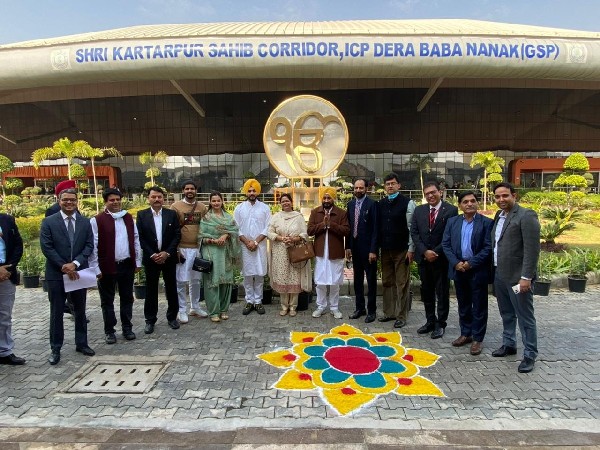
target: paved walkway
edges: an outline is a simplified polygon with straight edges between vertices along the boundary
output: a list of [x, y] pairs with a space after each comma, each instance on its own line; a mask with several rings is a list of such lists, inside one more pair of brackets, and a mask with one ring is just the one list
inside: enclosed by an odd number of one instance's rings
[[[117, 345], [105, 345], [97, 290], [88, 295], [89, 341], [98, 354], [90, 359], [74, 351], [72, 321], [66, 320], [66, 341], [59, 366], [48, 365], [48, 301], [41, 289], [18, 289], [14, 315], [15, 353], [28, 359], [23, 367], [0, 366], [0, 440], [2, 450], [18, 447], [26, 442], [87, 442], [101, 445], [89, 448], [162, 448], [179, 445], [199, 448], [209, 441], [219, 448], [252, 448], [256, 444], [288, 444], [340, 445], [344, 448], [382, 448], [403, 445], [507, 447], [525, 445], [600, 445], [600, 418], [600, 287], [592, 286], [585, 295], [556, 290], [548, 297], [536, 297], [540, 355], [533, 373], [517, 374], [520, 355], [499, 359], [491, 357], [490, 352], [501, 344], [501, 325], [494, 298], [490, 297], [490, 316], [484, 352], [478, 357], [469, 356], [467, 347], [456, 349], [449, 344], [459, 334], [455, 299], [451, 301], [449, 324], [443, 339], [435, 340], [416, 334], [416, 329], [425, 322], [422, 303], [414, 302], [408, 326], [401, 331], [405, 346], [429, 350], [442, 356], [437, 365], [422, 370], [422, 375], [436, 383], [446, 393], [446, 398], [384, 396], [351, 416], [340, 417], [313, 392], [303, 393], [270, 389], [283, 372], [256, 358], [257, 354], [289, 346], [290, 330], [325, 332], [344, 321], [366, 332], [392, 331], [392, 323], [335, 320], [330, 314], [314, 320], [310, 314], [315, 304], [294, 318], [278, 316], [278, 305], [267, 306], [267, 315], [241, 316], [243, 303], [232, 304], [230, 320], [216, 325], [205, 319], [194, 319], [174, 332], [165, 321], [166, 302], [160, 302], [160, 318], [154, 335], [143, 335], [143, 302], [137, 301], [134, 310], [135, 341], [126, 341], [119, 335]], [[64, 392], [80, 376], [90, 361], [168, 362], [153, 389], [145, 394], [76, 394]], [[353, 310], [353, 301], [346, 297], [340, 304], [345, 317]], [[168, 432], [194, 432], [175, 439]], [[156, 429], [141, 434], [138, 429]]]

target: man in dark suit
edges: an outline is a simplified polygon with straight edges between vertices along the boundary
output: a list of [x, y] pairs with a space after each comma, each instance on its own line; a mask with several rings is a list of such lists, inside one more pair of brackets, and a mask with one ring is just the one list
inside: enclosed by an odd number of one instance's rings
[[[57, 364], [60, 360], [60, 353], [64, 339], [64, 329], [63, 322], [64, 304], [67, 296], [64, 286], [63, 275], [66, 274], [72, 281], [80, 278], [76, 271], [88, 268], [88, 260], [93, 250], [93, 235], [89, 220], [81, 215], [75, 213], [77, 208], [77, 191], [73, 189], [65, 189], [59, 193], [60, 212], [47, 217], [42, 222], [40, 234], [40, 241], [41, 249], [46, 259], [45, 277], [48, 287], [48, 295], [50, 303], [50, 337], [51, 355], [48, 360], [51, 365]], [[69, 293], [75, 321], [75, 336], [76, 350], [87, 356], [92, 356], [96, 353], [88, 346], [87, 335], [87, 326], [85, 314], [87, 289], [79, 289]]]
[[[355, 299], [355, 311], [349, 318], [356, 319], [363, 315], [367, 315], [366, 323], [372, 322], [375, 318], [376, 312], [377, 278], [377, 255], [378, 237], [377, 204], [366, 195], [367, 180], [359, 178], [354, 182], [354, 199], [348, 202], [347, 213], [350, 230], [350, 234], [346, 241], [346, 259], [351, 260], [353, 264]], [[368, 302], [365, 309], [364, 283], [365, 275], [367, 280], [368, 296]]]
[[[421, 283], [421, 295], [425, 307], [426, 323], [416, 331], [420, 334], [425, 334], [431, 332], [431, 339], [441, 338], [444, 334], [449, 310], [449, 294], [448, 261], [443, 252], [442, 244], [444, 229], [448, 220], [457, 215], [458, 209], [454, 206], [441, 200], [441, 192], [438, 183], [434, 181], [424, 183], [423, 192], [427, 203], [416, 207], [413, 216], [411, 226], [411, 234], [415, 247], [415, 258], [418, 264]], [[436, 296], [437, 298], [437, 317], [436, 314]]]
[[523, 359], [518, 368], [521, 373], [532, 372], [538, 352], [536, 319], [534, 315], [532, 282], [535, 278], [540, 249], [540, 224], [535, 211], [519, 206], [516, 202], [516, 194], [513, 186], [508, 183], [500, 183], [494, 187], [494, 200], [501, 210], [495, 216], [493, 229], [491, 233], [495, 273], [494, 280], [494, 289], [503, 323], [503, 345], [491, 354], [495, 357], [502, 357], [516, 354], [516, 326], [518, 321], [524, 347]]
[[154, 332], [154, 327], [157, 320], [158, 304], [158, 284], [161, 273], [163, 278], [168, 306], [166, 316], [169, 326], [173, 329], [177, 329], [181, 326], [177, 316], [179, 307], [178, 302], [176, 278], [177, 248], [181, 238], [180, 226], [177, 213], [173, 210], [163, 208], [164, 200], [164, 191], [158, 186], [149, 188], [148, 197], [149, 208], [138, 212], [136, 223], [143, 255], [142, 261], [145, 270], [147, 286], [146, 297], [144, 307], [144, 313], [146, 322], [145, 333], [150, 334]]
[[478, 213], [478, 202], [473, 191], [465, 191], [458, 195], [459, 207], [464, 214], [449, 219], [445, 229], [442, 245], [444, 253], [449, 262], [448, 273], [450, 279], [454, 280], [458, 305], [459, 320], [461, 335], [451, 343], [454, 347], [458, 347], [471, 343], [470, 355], [479, 355], [483, 347], [482, 343], [486, 332], [488, 313], [488, 285], [491, 281], [491, 229], [493, 224], [492, 220]]
[[6, 214], [0, 214], [0, 364], [13, 365], [21, 365], [25, 364], [25, 359], [17, 356], [13, 353], [14, 343], [12, 336], [12, 313], [18, 281], [17, 265], [22, 257], [23, 251], [23, 243], [17, 226], [13, 217]]

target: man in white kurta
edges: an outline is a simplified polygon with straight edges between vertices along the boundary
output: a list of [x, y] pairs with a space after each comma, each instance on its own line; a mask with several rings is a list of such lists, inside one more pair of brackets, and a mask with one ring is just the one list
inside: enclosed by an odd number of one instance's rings
[[346, 211], [333, 204], [337, 194], [334, 188], [329, 186], [322, 189], [322, 205], [312, 210], [308, 221], [308, 236], [314, 236], [315, 262], [314, 277], [317, 295], [317, 308], [311, 316], [317, 318], [323, 315], [329, 303], [330, 313], [337, 319], [342, 319], [342, 314], [339, 310], [339, 294], [340, 286], [343, 282], [343, 271], [345, 260], [345, 239], [349, 234], [350, 230]]
[[246, 305], [242, 314], [247, 315], [255, 309], [259, 314], [264, 314], [265, 310], [262, 302], [264, 277], [267, 273], [267, 241], [268, 227], [271, 216], [270, 208], [256, 198], [261, 193], [261, 187], [257, 180], [251, 179], [244, 184], [242, 191], [247, 195], [247, 200], [239, 204], [234, 210], [234, 218], [240, 230], [240, 240], [242, 244], [242, 274], [244, 278], [244, 284]]

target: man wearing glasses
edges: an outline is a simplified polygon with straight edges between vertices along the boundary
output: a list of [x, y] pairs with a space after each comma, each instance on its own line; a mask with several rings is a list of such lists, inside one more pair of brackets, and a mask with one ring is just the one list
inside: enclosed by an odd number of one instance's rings
[[[40, 239], [41, 250], [46, 258], [45, 278], [48, 285], [48, 295], [50, 303], [50, 337], [51, 355], [48, 360], [51, 365], [56, 365], [60, 360], [60, 353], [64, 339], [63, 311], [66, 297], [63, 278], [65, 274], [72, 280], [76, 280], [80, 277], [77, 272], [88, 267], [88, 259], [91, 255], [94, 247], [92, 230], [89, 219], [77, 214], [77, 190], [69, 188], [58, 193], [60, 211], [44, 219], [41, 224]], [[69, 293], [72, 305], [75, 322], [75, 335], [76, 351], [88, 356], [92, 356], [96, 353], [89, 347], [87, 337], [87, 326], [85, 314], [87, 289], [83, 288]]]
[[[411, 234], [415, 247], [415, 258], [419, 266], [419, 271], [421, 282], [421, 294], [425, 309], [426, 317], [426, 323], [416, 331], [420, 334], [431, 333], [431, 339], [441, 338], [444, 334], [449, 311], [449, 294], [448, 261], [443, 252], [442, 245], [445, 226], [447, 221], [458, 214], [458, 208], [441, 200], [441, 191], [438, 183], [434, 181], [429, 181], [424, 184], [423, 192], [427, 203], [416, 207], [413, 216], [411, 226]], [[437, 299], [437, 316], [436, 313], [436, 297]]]
[[415, 202], [404, 196], [399, 191], [401, 186], [397, 174], [391, 173], [384, 178], [384, 184], [387, 196], [378, 202], [379, 225], [379, 244], [381, 251], [383, 298], [383, 307], [384, 315], [378, 319], [381, 323], [394, 320], [394, 328], [401, 328], [406, 325], [409, 307], [410, 271], [414, 248], [410, 234], [410, 224], [415, 206]]

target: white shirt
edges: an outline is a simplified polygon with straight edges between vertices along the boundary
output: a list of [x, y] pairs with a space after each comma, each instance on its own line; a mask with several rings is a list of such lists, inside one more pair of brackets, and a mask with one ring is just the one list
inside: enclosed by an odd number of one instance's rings
[[153, 216], [159, 251], [161, 251], [162, 245], [162, 208], [157, 212], [153, 209], [151, 207], [151, 211]]
[[[74, 231], [76, 230], [76, 218], [77, 214], [75, 213], [74, 213], [70, 216], [66, 215], [61, 209], [60, 212], [65, 226], [68, 232], [69, 221], [68, 218], [71, 217]], [[80, 267], [80, 263], [75, 260], [71, 262], [76, 265], [77, 269], [78, 268]]]
[[507, 214], [503, 211], [499, 214], [498, 220], [495, 232], [493, 255], [494, 259], [494, 266], [497, 267], [497, 244], [500, 237], [501, 236]]

